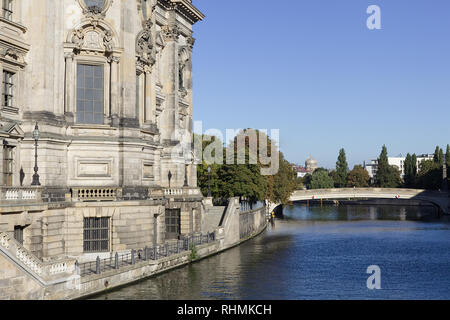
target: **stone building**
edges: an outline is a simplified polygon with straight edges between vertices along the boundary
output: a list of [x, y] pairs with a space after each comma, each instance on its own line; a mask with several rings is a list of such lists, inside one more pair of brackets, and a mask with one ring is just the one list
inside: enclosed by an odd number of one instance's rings
[[[37, 257], [48, 260], [65, 256], [88, 260], [97, 255], [143, 247], [200, 231], [203, 196], [197, 187], [195, 163], [188, 152], [192, 137], [192, 75], [193, 25], [205, 17], [189, 0], [4, 0], [0, 20], [0, 72], [2, 76], [0, 115], [0, 231], [12, 235]], [[40, 134], [37, 149], [37, 162], [40, 186], [32, 186], [35, 162], [35, 142], [32, 133], [37, 123]]]
[[318, 164], [317, 160], [313, 159], [311, 154], [310, 156], [305, 162], [305, 167], [308, 172], [312, 173], [318, 168]]

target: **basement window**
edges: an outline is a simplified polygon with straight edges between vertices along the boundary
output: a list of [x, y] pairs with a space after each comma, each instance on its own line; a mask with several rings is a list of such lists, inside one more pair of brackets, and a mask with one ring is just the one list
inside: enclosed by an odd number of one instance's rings
[[105, 252], [109, 251], [109, 226], [110, 226], [108, 217], [101, 218], [84, 218], [84, 252]]
[[23, 233], [24, 227], [20, 226], [15, 226], [14, 229], [14, 239], [20, 243], [22, 246], [24, 241]]

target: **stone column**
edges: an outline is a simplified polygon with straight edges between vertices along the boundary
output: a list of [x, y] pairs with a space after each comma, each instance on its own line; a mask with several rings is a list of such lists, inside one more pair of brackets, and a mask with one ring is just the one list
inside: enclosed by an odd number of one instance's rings
[[118, 122], [119, 112], [120, 96], [119, 87], [120, 89], [119, 82], [119, 66], [120, 58], [116, 56], [111, 56], [111, 84], [110, 91], [111, 89], [110, 102], [110, 115], [114, 125], [116, 118]]
[[[164, 68], [166, 71], [164, 82], [164, 92], [166, 96], [166, 105], [161, 120], [162, 140], [169, 140], [173, 138], [175, 133], [177, 118], [177, 109], [178, 97], [177, 93], [178, 89], [178, 55], [177, 51], [178, 45], [177, 41], [180, 33], [178, 27], [175, 24], [171, 25], [163, 26], [162, 30], [166, 43], [164, 50], [165, 62]], [[170, 12], [171, 16], [175, 14], [174, 12]]]
[[144, 122], [148, 123], [151, 122], [155, 123], [154, 108], [154, 107], [152, 103], [152, 85], [151, 68], [146, 68], [145, 73], [145, 100], [144, 104], [145, 112]]
[[69, 118], [73, 119], [75, 111], [74, 102], [75, 104], [75, 97], [74, 90], [75, 86], [74, 81], [75, 77], [74, 76], [74, 52], [65, 52], [65, 78], [66, 82], [65, 89], [65, 105], [64, 114]]

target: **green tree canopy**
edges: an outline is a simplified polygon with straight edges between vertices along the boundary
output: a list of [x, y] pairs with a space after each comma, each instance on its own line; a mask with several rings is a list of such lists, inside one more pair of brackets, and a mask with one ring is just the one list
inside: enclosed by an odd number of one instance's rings
[[370, 177], [369, 174], [366, 169], [359, 165], [355, 165], [353, 169], [349, 172], [347, 176], [346, 183], [347, 187], [354, 187], [358, 188], [367, 187], [369, 186]]
[[277, 174], [272, 176], [267, 176], [269, 185], [273, 184], [273, 189], [271, 193], [267, 198], [274, 203], [280, 203], [286, 205], [289, 201], [291, 195], [293, 191], [297, 188], [297, 184], [296, 173], [292, 165], [286, 160], [285, 160], [283, 155], [280, 151], [280, 156], [279, 160], [280, 162], [279, 169]]
[[345, 187], [348, 171], [348, 164], [346, 158], [345, 150], [343, 148], [341, 149], [340, 149], [338, 158], [336, 164], [337, 179], [336, 184], [335, 186], [339, 188]]
[[[273, 142], [266, 134], [249, 128], [238, 133], [234, 139], [230, 143], [225, 151], [221, 151], [220, 157], [223, 157], [223, 164], [211, 164], [211, 192], [213, 197], [218, 201], [227, 199], [230, 197], [239, 197], [244, 198], [250, 202], [262, 201], [266, 199], [275, 203], [287, 204], [292, 193], [302, 181], [298, 181], [293, 167], [284, 157], [282, 153], [278, 151], [278, 157], [271, 157], [272, 147]], [[262, 154], [265, 151], [272, 161], [278, 161], [278, 171], [272, 175], [266, 176], [261, 173], [261, 168], [267, 168], [271, 165], [263, 165], [260, 158], [254, 158], [255, 154], [260, 155], [261, 142], [266, 139], [268, 150], [261, 150]], [[198, 167], [198, 182], [203, 194], [207, 194], [208, 188], [209, 175], [207, 170], [208, 166], [204, 161]], [[213, 143], [217, 145], [222, 146], [222, 142], [216, 138], [203, 137], [202, 146], [203, 150], [209, 150]], [[239, 151], [238, 149], [239, 145], [238, 140], [244, 141], [245, 150], [244, 155], [245, 155], [244, 164], [238, 164]], [[251, 142], [253, 133], [259, 138], [254, 140], [257, 144], [256, 151]], [[232, 161], [227, 163], [227, 153], [232, 156]], [[215, 158], [216, 154], [212, 151], [212, 157]], [[200, 136], [194, 136], [194, 139], [200, 139]]]
[[415, 154], [412, 156], [408, 153], [405, 159], [404, 166], [404, 181], [405, 187], [411, 188], [415, 187], [417, 176], [417, 158]]
[[444, 154], [442, 148], [441, 148], [438, 146], [437, 145], [434, 154], [433, 160], [436, 164], [437, 163], [442, 166], [444, 158]]
[[401, 174], [398, 168], [394, 166], [389, 165], [388, 158], [387, 149], [385, 145], [383, 145], [382, 150], [378, 159], [377, 171], [375, 175], [375, 185], [379, 187], [386, 188], [395, 188], [401, 185], [402, 181], [401, 180]]
[[442, 166], [437, 162], [433, 160], [422, 160], [419, 166], [419, 171], [417, 179], [417, 187], [422, 189], [437, 190], [441, 188], [442, 184]]
[[326, 170], [316, 170], [312, 175], [312, 177], [310, 187], [312, 189], [324, 189], [333, 188], [334, 186], [334, 182], [332, 178], [331, 178]]

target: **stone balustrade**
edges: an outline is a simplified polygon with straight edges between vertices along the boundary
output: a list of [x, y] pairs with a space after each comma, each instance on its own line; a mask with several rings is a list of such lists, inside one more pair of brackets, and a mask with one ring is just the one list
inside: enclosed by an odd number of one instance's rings
[[121, 195], [121, 188], [113, 187], [73, 187], [72, 190], [72, 200], [75, 201], [116, 201]]
[[6, 201], [10, 202], [15, 201], [42, 201], [42, 193], [40, 187], [0, 187], [0, 201]]
[[187, 196], [199, 196], [202, 194], [201, 193], [200, 189], [196, 188], [167, 188], [163, 190], [164, 196], [176, 196], [174, 197], [180, 196], [178, 197]]
[[36, 257], [25, 249], [24, 247], [20, 246], [16, 246], [16, 257], [24, 264], [34, 272], [39, 275], [41, 276], [43, 270], [42, 266], [42, 262]]
[[33, 273], [44, 280], [48, 280], [53, 276], [63, 274], [74, 274], [76, 271], [75, 264], [76, 260], [72, 259], [68, 259], [51, 262], [44, 262], [29, 251], [7, 233], [0, 232], [0, 249], [27, 270]]

